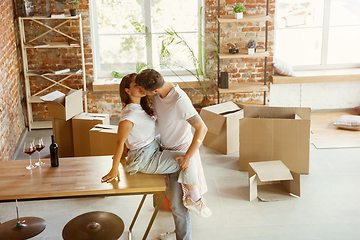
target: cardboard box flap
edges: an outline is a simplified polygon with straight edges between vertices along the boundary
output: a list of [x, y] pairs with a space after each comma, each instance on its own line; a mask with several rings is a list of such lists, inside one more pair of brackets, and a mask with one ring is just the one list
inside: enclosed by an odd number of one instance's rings
[[292, 174], [291, 174], [289, 169], [279, 160], [275, 161], [273, 161], [255, 162], [249, 163], [249, 164], [255, 172], [261, 182], [279, 181], [284, 180], [293, 180]]
[[76, 100], [80, 98], [81, 100], [82, 96], [82, 91], [81, 89], [79, 90], [71, 90], [68, 94], [65, 99], [66, 99], [65, 103], [65, 107], [70, 107], [72, 103], [73, 103], [77, 104]]
[[226, 102], [224, 103], [218, 104], [203, 108], [202, 110], [204, 110], [212, 112], [220, 115], [224, 115], [224, 113], [233, 111], [237, 110], [241, 110], [241, 108], [236, 104], [232, 102]]
[[55, 91], [50, 93], [46, 95], [40, 97], [40, 99], [48, 103], [54, 103], [59, 104], [63, 106], [65, 106], [65, 94], [57, 90]]
[[107, 115], [106, 114], [102, 114], [86, 113], [82, 113], [74, 117], [74, 119], [93, 120], [103, 120], [107, 118]]
[[299, 197], [300, 197], [300, 174], [292, 171], [290, 171], [292, 175], [293, 179], [292, 181], [290, 180], [282, 181], [282, 184], [288, 192]]
[[217, 135], [219, 135], [224, 123], [225, 123], [227, 117], [233, 114], [237, 114], [238, 112], [242, 110], [239, 106], [232, 102], [227, 102], [225, 103], [219, 104], [207, 107], [202, 109], [200, 113], [200, 115], [208, 128], [208, 131]]
[[311, 110], [310, 108], [287, 107], [278, 107], [258, 106], [244, 106], [244, 117], [247, 118], [282, 118], [295, 119], [295, 114], [297, 114], [301, 119], [306, 120], [310, 120]]
[[105, 129], [112, 129], [117, 126], [113, 125], [109, 125], [101, 124], [96, 124], [95, 126], [96, 128]]

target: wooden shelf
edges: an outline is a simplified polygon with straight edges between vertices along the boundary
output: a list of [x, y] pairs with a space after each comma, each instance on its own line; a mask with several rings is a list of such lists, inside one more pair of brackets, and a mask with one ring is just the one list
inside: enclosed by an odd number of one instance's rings
[[32, 103], [43, 103], [44, 101], [40, 99], [40, 96], [33, 96], [29, 97], [29, 102]]
[[50, 45], [49, 46], [45, 46], [35, 47], [25, 43], [24, 47], [27, 48], [46, 49], [44, 48], [77, 48], [81, 47], [80, 44], [74, 45], [69, 45], [69, 43], [67, 42], [47, 42], [46, 44]]
[[[19, 27], [21, 42], [21, 47], [23, 59], [23, 65], [25, 81], [25, 89], [27, 109], [28, 126], [29, 130], [33, 129], [50, 128], [52, 127], [51, 121], [34, 121], [33, 116], [32, 103], [43, 103], [40, 97], [50, 90], [54, 86], [59, 86], [71, 91], [71, 87], [67, 85], [70, 82], [65, 80], [74, 78], [75, 75], [82, 75], [82, 88], [85, 93], [86, 91], [85, 57], [82, 27], [82, 19], [81, 15], [73, 16], [70, 15], [62, 18], [54, 18], [42, 16], [26, 17], [19, 17]], [[82, 69], [82, 73], [76, 73], [70, 72], [58, 74], [52, 73], [38, 74], [42, 72], [35, 70], [29, 70], [28, 53], [27, 49], [42, 49], [47, 52], [50, 49], [57, 49], [66, 48], [73, 49], [80, 53], [75, 56], [79, 58], [79, 65], [81, 62], [81, 68], [77, 65], [77, 69]], [[25, 22], [27, 21], [37, 23], [45, 29], [41, 35], [33, 36], [28, 33], [25, 28]], [[29, 78], [34, 76], [42, 78], [52, 83], [45, 87], [38, 86], [38, 89], [33, 89]], [[69, 33], [58, 29], [63, 25], [74, 21], [78, 24], [75, 24], [80, 36], [74, 36], [72, 31]], [[45, 46], [33, 46], [31, 42], [37, 42], [46, 35], [48, 42], [44, 42]], [[54, 35], [48, 33], [55, 33], [63, 36], [63, 42], [50, 42], [55, 40]], [[85, 112], [87, 112], [87, 96], [85, 95], [83, 100]], [[46, 67], [40, 63], [33, 68], [36, 69], [42, 69]], [[55, 75], [62, 76], [55, 80], [51, 77]], [[30, 96], [30, 91], [34, 95]]]
[[40, 120], [36, 121], [33, 121], [32, 124], [32, 129], [48, 129], [52, 128], [52, 121], [50, 120]]
[[253, 82], [249, 83], [229, 83], [229, 88], [227, 89], [220, 89], [219, 87], [219, 93], [240, 93], [257, 92], [268, 91], [268, 86], [264, 85], [264, 83], [260, 82]]
[[243, 14], [243, 18], [241, 19], [237, 19], [236, 20], [235, 15], [228, 15], [222, 16], [219, 18], [216, 19], [221, 23], [225, 23], [242, 22], [261, 21], [266, 21], [271, 20], [271, 17], [265, 14]]
[[241, 49], [240, 48], [239, 53], [232, 54], [227, 51], [221, 51], [219, 55], [219, 58], [222, 59], [228, 59], [245, 58], [253, 58], [266, 57], [270, 56], [270, 53], [268, 51], [258, 52], [260, 53], [249, 54], [247, 53], [247, 49]]
[[38, 20], [53, 19], [53, 20], [55, 19], [59, 20], [57, 19], [78, 19], [79, 17], [79, 15], [73, 16], [69, 15], [65, 15], [65, 17], [52, 18], [47, 16], [38, 16], [24, 17], [20, 17], [20, 19], [28, 20], [32, 20], [34, 19]]
[[58, 74], [52, 73], [38, 74], [33, 71], [29, 71], [25, 74], [28, 76], [39, 76], [37, 77], [46, 76], [53, 76], [68, 75], [82, 75], [82, 72], [78, 73], [70, 72], [62, 73]]

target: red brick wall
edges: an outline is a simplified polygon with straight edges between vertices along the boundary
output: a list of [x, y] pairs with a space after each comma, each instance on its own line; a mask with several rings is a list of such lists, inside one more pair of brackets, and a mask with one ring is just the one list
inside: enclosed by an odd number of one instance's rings
[[0, 160], [2, 161], [11, 159], [17, 145], [17, 143], [25, 127], [25, 117], [26, 111], [23, 94], [23, 79], [20, 74], [21, 68], [21, 55], [17, 19], [16, 15], [19, 10], [14, 4], [12, 0], [2, 0], [0, 3], [0, 71]]
[[[222, 23], [220, 26], [220, 46], [222, 50], [226, 50], [231, 46], [236, 46], [240, 48], [244, 48], [250, 39], [255, 39], [261, 47], [265, 45], [265, 21], [261, 22], [230, 23]], [[248, 58], [240, 59], [220, 60], [220, 70], [225, 71], [229, 73], [229, 82], [235, 83], [246, 82], [263, 82], [264, 76], [264, 57], [259, 58]], [[229, 15], [234, 14], [233, 8], [236, 3], [242, 3], [245, 8], [245, 13], [252, 14], [266, 14], [266, 0], [220, 0], [220, 15]], [[206, 21], [206, 39], [218, 38], [218, 25], [217, 21], [218, 9], [218, 1], [212, 0], [205, 1]], [[263, 93], [258, 92], [254, 93], [242, 93], [220, 94], [220, 102], [232, 101], [239, 102], [246, 102], [263, 101]], [[273, 70], [273, 64], [274, 28], [274, 22], [269, 20], [268, 27], [268, 51], [270, 51], [270, 57], [267, 58], [267, 81], [270, 74]], [[275, 0], [269, 0], [269, 15], [273, 18], [275, 11]]]
[[[0, 33], [0, 87], [0, 135], [1, 159], [6, 160], [11, 158], [20, 135], [25, 128], [26, 116], [26, 110], [24, 96], [24, 84], [17, 17], [21, 15], [21, 0], [2, 0], [0, 4]], [[88, 112], [108, 113], [113, 116], [118, 116], [121, 110], [118, 92], [93, 92], [91, 84], [94, 78], [93, 73], [93, 52], [91, 46], [89, 0], [80, 0], [80, 5], [76, 6], [83, 19], [83, 31], [85, 50], [86, 74], [88, 95]], [[264, 44], [264, 23], [251, 22], [244, 24], [237, 23], [231, 26], [225, 25], [221, 27], [221, 47], [226, 49], [232, 44], [240, 47], [244, 47], [249, 38], [255, 38], [260, 44]], [[263, 81], [263, 73], [264, 69], [263, 58], [253, 59], [222, 60], [220, 70], [229, 71], [230, 82], [250, 82]], [[29, 50], [29, 68], [41, 65], [51, 67], [57, 66], [66, 67], [81, 66], [78, 60], [78, 53], [68, 49], [59, 51]], [[217, 39], [217, 8], [218, 4], [216, 0], [205, 0], [206, 19], [205, 34], [207, 44], [206, 49], [210, 52], [215, 50], [213, 39]], [[220, 0], [221, 10], [221, 15], [232, 14], [234, 4], [240, 2], [244, 4], [246, 13], [265, 12], [265, 0]], [[221, 94], [220, 102], [230, 101], [243, 102], [250, 102], [262, 99], [262, 93], [249, 93], [243, 94], [236, 93], [232, 94]], [[34, 0], [34, 11], [36, 15], [47, 15], [56, 8], [56, 2], [51, 0], [51, 5], [46, 5], [47, 0]], [[274, 44], [274, 26], [273, 21], [269, 21], [268, 49], [271, 53], [268, 59], [267, 69], [268, 74], [273, 71], [272, 63], [272, 52]], [[34, 119], [49, 119], [45, 104], [33, 104]], [[31, 77], [30, 82], [33, 92], [49, 85], [50, 83], [42, 79]], [[193, 103], [199, 103], [203, 98], [193, 90], [190, 89], [186, 91]], [[65, 83], [71, 87], [77, 89], [81, 88], [81, 77]], [[42, 26], [31, 25], [29, 29], [34, 34], [45, 30]], [[273, 17], [275, 9], [275, 0], [270, 0], [269, 14]], [[210, 96], [212, 102], [217, 103], [216, 87], [214, 87]], [[74, 26], [70, 24], [65, 27], [66, 31], [74, 33]], [[62, 36], [56, 36], [57, 40], [61, 41]], [[70, 7], [66, 5], [64, 11]], [[57, 87], [48, 90], [54, 91]]]

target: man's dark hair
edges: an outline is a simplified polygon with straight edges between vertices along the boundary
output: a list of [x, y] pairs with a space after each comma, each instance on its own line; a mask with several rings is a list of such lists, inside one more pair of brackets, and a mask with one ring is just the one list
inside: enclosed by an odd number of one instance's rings
[[160, 73], [153, 69], [145, 69], [136, 76], [136, 81], [135, 79], [136, 84], [144, 88], [145, 90], [150, 91], [161, 88], [164, 84], [164, 79]]

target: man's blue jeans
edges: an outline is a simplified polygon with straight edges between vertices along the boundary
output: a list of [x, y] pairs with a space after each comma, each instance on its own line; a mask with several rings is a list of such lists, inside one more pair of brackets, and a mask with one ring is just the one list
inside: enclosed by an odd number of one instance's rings
[[176, 240], [191, 240], [191, 223], [190, 212], [184, 206], [182, 201], [183, 193], [182, 187], [178, 180], [178, 172], [169, 174], [169, 187], [166, 191], [167, 196], [170, 201], [170, 208], [171, 208], [175, 224], [176, 234]]

